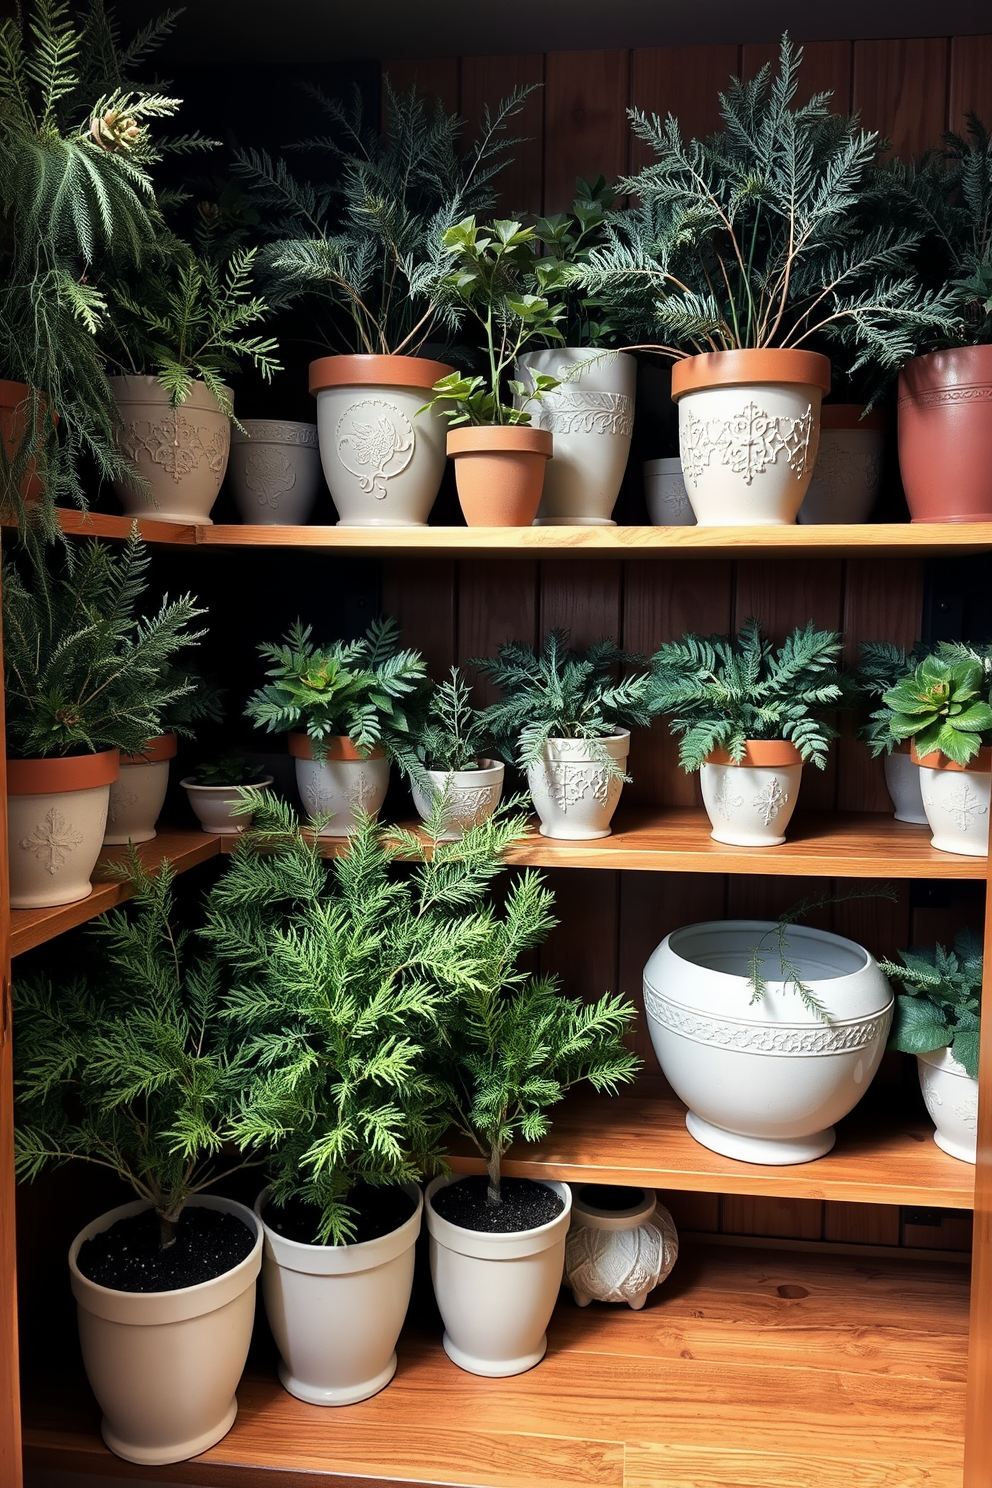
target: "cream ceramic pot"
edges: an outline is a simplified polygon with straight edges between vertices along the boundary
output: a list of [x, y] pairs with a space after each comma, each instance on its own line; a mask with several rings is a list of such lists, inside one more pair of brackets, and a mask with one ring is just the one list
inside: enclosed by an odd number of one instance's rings
[[416, 780], [411, 781], [411, 790], [416, 808], [423, 821], [427, 823], [432, 811], [433, 797], [444, 796], [442, 841], [459, 840], [464, 832], [490, 818], [498, 805], [502, 794], [505, 766], [501, 762], [485, 759], [480, 761], [478, 769], [448, 772], [432, 770], [426, 772], [432, 790], [429, 795]]
[[263, 791], [273, 783], [273, 776], [268, 776], [249, 786], [203, 786], [188, 778], [180, 782], [186, 791], [191, 807], [199, 820], [203, 831], [220, 836], [236, 836], [251, 825], [252, 815], [235, 812], [234, 808], [240, 804], [243, 790]]
[[912, 759], [908, 744], [904, 747], [898, 747], [884, 759], [884, 770], [886, 787], [893, 804], [895, 819], [912, 824], [929, 825], [923, 801], [920, 766]]
[[119, 751], [114, 750], [83, 756], [29, 760], [7, 760], [8, 851], [10, 875], [10, 906], [14, 909], [47, 908], [78, 902], [92, 893], [91, 877], [103, 844], [109, 807], [110, 790], [119, 773]]
[[[685, 1123], [693, 1138], [712, 1150], [741, 1161], [775, 1165], [807, 1162], [823, 1155], [835, 1144], [833, 1125], [859, 1102], [877, 1071], [891, 1026], [893, 997], [886, 979], [870, 954], [851, 940], [805, 926], [787, 927], [787, 957], [830, 1017], [828, 1023], [805, 1009], [798, 995], [786, 986], [776, 947], [777, 922], [729, 920], [691, 925], [668, 934], [650, 958], [644, 970], [644, 996], [650, 1036], [664, 1075], [689, 1109]], [[748, 980], [749, 958], [757, 947], [768, 992], [756, 1003]]]
[[680, 457], [658, 459], [644, 462], [642, 468], [646, 503], [650, 523], [661, 526], [695, 525], [696, 519], [686, 490]]
[[610, 1189], [587, 1184], [572, 1186], [572, 1218], [566, 1242], [565, 1276], [577, 1305], [584, 1308], [593, 1300], [627, 1304], [634, 1310], [641, 1310], [650, 1292], [668, 1276], [678, 1256], [678, 1237], [669, 1211], [660, 1204], [654, 1191], [643, 1189]]
[[941, 851], [976, 857], [986, 857], [988, 853], [990, 812], [992, 804], [992, 749], [984, 746], [975, 758], [965, 766], [959, 766], [940, 754], [919, 755], [913, 744], [912, 757], [918, 762], [923, 805], [932, 834], [932, 846]]
[[798, 750], [788, 741], [749, 741], [742, 763], [735, 765], [725, 751], [715, 751], [700, 769], [700, 783], [704, 806], [711, 822], [713, 839], [731, 845], [757, 847], [781, 845], [796, 805], [801, 781], [802, 763]]
[[[630, 738], [629, 730], [618, 730], [614, 735], [598, 740], [550, 738], [545, 745], [541, 762], [527, 769], [528, 786], [541, 823], [541, 834], [555, 839], [586, 840], [604, 837], [611, 834], [611, 821], [621, 794]], [[620, 770], [612, 774], [602, 757], [603, 750]]]
[[290, 733], [289, 749], [294, 758], [298, 790], [308, 816], [328, 815], [329, 819], [317, 835], [324, 837], [343, 837], [353, 834], [362, 815], [376, 816], [385, 799], [389, 778], [389, 763], [378, 748], [365, 758], [344, 736], [329, 739], [326, 759], [314, 760], [309, 737], [302, 733]]
[[[138, 488], [116, 481], [114, 487], [126, 515], [176, 523], [211, 524], [210, 514], [226, 472], [230, 449], [230, 419], [203, 382], [195, 382], [187, 398], [173, 410], [166, 391], [154, 376], [121, 376], [108, 378], [120, 412], [121, 425], [115, 438], [120, 452], [135, 468], [143, 483]], [[230, 389], [225, 388], [227, 398], [234, 400]]]
[[121, 845], [129, 841], [138, 843], [154, 839], [156, 835], [156, 824], [164, 803], [169, 781], [170, 760], [176, 755], [177, 743], [175, 734], [164, 734], [151, 741], [142, 755], [121, 755], [119, 777], [111, 786], [106, 830], [103, 841], [107, 845]]
[[953, 1157], [974, 1164], [977, 1158], [978, 1083], [954, 1057], [949, 1047], [917, 1056], [920, 1084], [927, 1110], [935, 1125], [934, 1140], [941, 1149]]
[[122, 1219], [149, 1207], [138, 1201], [107, 1212], [77, 1234], [69, 1253], [71, 1287], [77, 1303], [80, 1338], [87, 1377], [103, 1413], [101, 1428], [104, 1441], [117, 1456], [142, 1465], [161, 1465], [185, 1460], [207, 1450], [229, 1432], [237, 1413], [236, 1389], [247, 1357], [255, 1311], [255, 1284], [262, 1262], [262, 1231], [251, 1210], [231, 1200], [201, 1194], [189, 1201], [191, 1207], [212, 1208], [237, 1215], [257, 1238], [250, 1253], [240, 1264], [208, 1282], [167, 1292], [132, 1293], [110, 1289], [92, 1282], [79, 1271], [76, 1259], [82, 1243]]
[[885, 421], [881, 413], [864, 414], [863, 406], [827, 404], [822, 407], [819, 443], [813, 475], [798, 515], [800, 524], [864, 523], [868, 520], [879, 493], [885, 444]]
[[241, 520], [248, 525], [304, 525], [308, 520], [322, 482], [317, 425], [306, 423], [260, 419], [242, 421], [242, 432], [232, 427], [228, 479]]

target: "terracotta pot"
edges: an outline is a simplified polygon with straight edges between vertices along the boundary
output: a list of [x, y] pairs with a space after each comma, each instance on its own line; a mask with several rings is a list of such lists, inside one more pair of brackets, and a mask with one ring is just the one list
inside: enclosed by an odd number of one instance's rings
[[992, 748], [984, 746], [968, 765], [959, 765], [938, 752], [920, 756], [913, 741], [911, 757], [920, 767], [920, 781], [924, 808], [932, 833], [932, 846], [942, 851], [984, 858], [988, 854], [990, 811], [992, 807]]
[[514, 426], [470, 427], [450, 429], [447, 436], [447, 452], [455, 461], [456, 484], [461, 508], [468, 526], [516, 527], [532, 525], [540, 505], [547, 462], [553, 454], [553, 435], [546, 430], [518, 425]]
[[168, 733], [151, 740], [142, 754], [120, 756], [120, 776], [111, 786], [106, 830], [103, 841], [107, 846], [130, 842], [138, 843], [154, 839], [158, 817], [163, 807], [169, 779], [169, 762], [177, 753], [176, 734]]
[[[30, 387], [24, 383], [0, 379], [0, 440], [3, 444], [7, 459], [13, 461], [19, 453], [24, 442], [27, 424], [27, 407], [31, 392]], [[36, 461], [32, 458], [26, 468], [20, 491], [21, 503], [37, 502], [42, 493], [42, 483], [36, 472]], [[2, 494], [6, 501], [6, 491]]]
[[672, 396], [679, 409], [680, 453], [687, 492], [699, 525], [793, 524], [809, 485], [817, 455], [821, 398], [830, 388], [829, 359], [817, 353], [798, 350], [767, 349], [705, 353], [675, 362], [672, 374]]
[[112, 783], [118, 778], [120, 755], [116, 749], [88, 755], [30, 760], [7, 760], [8, 846], [11, 882], [10, 903], [13, 909], [54, 907], [83, 900], [93, 891], [90, 879], [103, 843]]
[[127, 515], [177, 523], [211, 524], [210, 513], [226, 473], [230, 448], [230, 420], [203, 382], [195, 382], [189, 395], [178, 408], [172, 409], [167, 392], [154, 376], [115, 376], [108, 379], [120, 410], [121, 422], [116, 438], [120, 453], [134, 465], [143, 482], [139, 489], [117, 481], [113, 485]]
[[317, 425], [306, 423], [260, 419], [242, 421], [243, 433], [232, 426], [228, 479], [242, 522], [248, 525], [302, 525], [307, 522], [321, 485], [321, 472]]
[[190, 777], [179, 782], [186, 791], [191, 806], [205, 832], [223, 836], [240, 834], [251, 825], [252, 816], [234, 812], [234, 808], [240, 803], [242, 790], [265, 791], [273, 782], [273, 776], [267, 776], [247, 786], [209, 786], [198, 784]]
[[711, 823], [713, 839], [730, 845], [759, 847], [781, 845], [795, 808], [801, 780], [802, 760], [798, 750], [791, 742], [781, 740], [763, 741], [748, 740], [743, 760], [736, 765], [725, 750], [714, 750], [701, 767], [700, 780], [703, 802]]
[[505, 767], [502, 762], [481, 758], [476, 769], [455, 771], [427, 770], [426, 774], [430, 785], [429, 793], [416, 781], [411, 781], [411, 791], [416, 809], [425, 823], [430, 819], [436, 795], [444, 796], [443, 828], [439, 841], [459, 840], [467, 830], [489, 819], [499, 804], [503, 786]]
[[863, 405], [843, 404], [826, 404], [822, 406], [819, 447], [813, 475], [798, 516], [799, 524], [863, 523], [869, 519], [880, 489], [887, 421], [885, 415], [877, 410], [865, 415]]
[[445, 421], [438, 409], [424, 407], [433, 384], [453, 371], [449, 365], [414, 356], [351, 355], [320, 358], [310, 364], [309, 387], [316, 399], [320, 454], [324, 475], [339, 516], [338, 525], [349, 527], [402, 527], [426, 525], [445, 469]]
[[907, 501], [913, 522], [959, 522], [992, 521], [992, 344], [933, 352], [910, 361], [900, 375], [898, 393], [898, 441], [900, 468]]
[[375, 816], [383, 804], [389, 782], [389, 764], [379, 747], [364, 757], [345, 735], [328, 739], [326, 758], [314, 759], [310, 738], [303, 732], [293, 732], [288, 735], [289, 751], [295, 760], [297, 785], [304, 807], [310, 816], [327, 815], [330, 819], [317, 835], [324, 837], [341, 837], [350, 835], [357, 829], [359, 816], [363, 814]]

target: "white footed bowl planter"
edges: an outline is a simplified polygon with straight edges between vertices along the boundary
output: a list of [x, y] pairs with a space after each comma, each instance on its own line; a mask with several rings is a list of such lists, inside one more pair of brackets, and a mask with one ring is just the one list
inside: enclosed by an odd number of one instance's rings
[[103, 841], [105, 845], [121, 845], [130, 841], [136, 843], [152, 840], [156, 835], [156, 824], [164, 803], [169, 781], [170, 760], [175, 757], [177, 750], [176, 735], [171, 733], [161, 735], [150, 741], [143, 753], [138, 755], [120, 755], [120, 777], [111, 785], [106, 829]]
[[687, 492], [699, 525], [781, 525], [794, 523], [810, 483], [817, 455], [821, 398], [830, 388], [830, 362], [818, 353], [796, 350], [767, 349], [707, 353], [677, 360], [672, 371], [672, 396], [679, 409], [680, 455]]
[[517, 362], [517, 375], [527, 388], [532, 387], [536, 373], [558, 378], [561, 385], [530, 406], [532, 427], [552, 432], [555, 452], [546, 467], [542, 497], [534, 525], [615, 525], [612, 515], [627, 464], [633, 428], [638, 364], [631, 355], [577, 347], [560, 347], [524, 354]]
[[240, 804], [243, 790], [263, 791], [274, 782], [272, 775], [246, 786], [231, 785], [223, 786], [207, 786], [198, 784], [190, 777], [180, 782], [187, 793], [190, 804], [204, 831], [215, 835], [232, 836], [240, 834], [251, 824], [252, 816], [234, 812], [234, 807]]
[[364, 758], [346, 736], [338, 736], [328, 740], [326, 759], [314, 759], [309, 736], [295, 732], [288, 735], [290, 754], [294, 757], [297, 785], [303, 804], [309, 816], [328, 815], [329, 819], [318, 835], [324, 837], [343, 837], [355, 832], [361, 815], [375, 816], [384, 802], [389, 782], [389, 764], [379, 748]]
[[920, 1084], [927, 1110], [935, 1125], [934, 1140], [940, 1148], [954, 1158], [974, 1164], [977, 1159], [977, 1132], [979, 1089], [977, 1080], [971, 1077], [948, 1048], [917, 1056]]
[[919, 766], [923, 805], [932, 834], [932, 846], [941, 851], [984, 858], [988, 855], [990, 807], [992, 803], [992, 747], [983, 747], [971, 762], [961, 767], [938, 752], [920, 757], [914, 743], [910, 754]]
[[[231, 421], [204, 383], [196, 382], [186, 399], [173, 410], [166, 391], [154, 376], [111, 376], [108, 380], [120, 410], [121, 424], [116, 436], [119, 452], [133, 464], [144, 483], [139, 490], [122, 482], [113, 485], [127, 515], [175, 523], [211, 524], [210, 512], [218, 496], [229, 462]], [[224, 389], [228, 398], [234, 399], [230, 389]]]
[[680, 457], [656, 459], [644, 462], [642, 466], [646, 504], [650, 523], [659, 526], [695, 525], [696, 519], [686, 489]]
[[[489, 819], [499, 804], [503, 788], [505, 765], [501, 762], [483, 758], [477, 769], [447, 772], [432, 770], [426, 772], [433, 792], [444, 796], [443, 829], [439, 841], [459, 840], [465, 831]], [[411, 788], [415, 806], [423, 821], [428, 821], [432, 810], [432, 797], [413, 780]]]
[[69, 904], [87, 898], [92, 891], [91, 876], [104, 841], [112, 784], [118, 779], [120, 755], [116, 749], [88, 755], [32, 760], [7, 760], [8, 851], [10, 874], [10, 907], [14, 909], [46, 908]]
[[627, 1304], [634, 1310], [642, 1309], [649, 1293], [671, 1272], [678, 1255], [678, 1238], [672, 1218], [652, 1190], [589, 1185], [572, 1185], [572, 1218], [566, 1242], [565, 1276], [577, 1306], [585, 1307], [593, 1300]]
[[444, 1325], [443, 1348], [454, 1363], [469, 1373], [495, 1378], [520, 1374], [539, 1364], [547, 1349], [546, 1330], [557, 1298], [563, 1274], [566, 1235], [570, 1221], [571, 1193], [566, 1184], [540, 1180], [562, 1198], [565, 1208], [553, 1221], [531, 1230], [505, 1233], [476, 1232], [446, 1221], [432, 1208], [432, 1196], [457, 1177], [443, 1177], [432, 1180], [425, 1194], [430, 1239], [430, 1261], [435, 1294]]
[[868, 521], [880, 488], [884, 451], [886, 420], [880, 412], [865, 413], [862, 405], [827, 404], [822, 407], [819, 446], [812, 478], [798, 515], [799, 524], [862, 523]]
[[78, 1270], [77, 1257], [81, 1244], [119, 1221], [149, 1207], [138, 1201], [107, 1212], [77, 1234], [69, 1253], [72, 1292], [77, 1302], [80, 1338], [87, 1377], [103, 1413], [101, 1429], [105, 1443], [115, 1454], [131, 1462], [153, 1466], [183, 1461], [205, 1451], [228, 1433], [237, 1415], [236, 1390], [247, 1356], [255, 1310], [255, 1284], [262, 1262], [262, 1230], [251, 1210], [229, 1199], [203, 1195], [192, 1198], [188, 1204], [236, 1214], [257, 1238], [251, 1252], [238, 1265], [210, 1281], [172, 1291], [139, 1293], [110, 1289], [89, 1280]]
[[893, 804], [895, 820], [921, 825], [929, 825], [923, 802], [920, 767], [911, 755], [909, 741], [895, 745], [895, 750], [884, 758], [885, 785]]
[[802, 762], [798, 749], [788, 741], [749, 741], [741, 764], [734, 764], [725, 751], [714, 751], [701, 767], [700, 780], [703, 802], [712, 826], [711, 836], [714, 840], [736, 846], [762, 847], [781, 845], [795, 808], [801, 782]]
[[[541, 763], [527, 769], [528, 786], [541, 823], [539, 832], [547, 837], [569, 840], [589, 840], [611, 835], [610, 824], [621, 794], [630, 738], [629, 730], [618, 730], [615, 734], [599, 740], [579, 739], [548, 739]], [[621, 774], [611, 774], [602, 757], [603, 749], [619, 767]]]
[[308, 520], [322, 482], [317, 425], [305, 423], [262, 419], [241, 421], [244, 433], [232, 426], [228, 478], [240, 518], [246, 525], [304, 525]]
[[354, 355], [324, 357], [310, 364], [309, 387], [316, 399], [320, 457], [325, 478], [339, 516], [338, 525], [349, 527], [402, 527], [426, 525], [445, 469], [447, 423], [435, 408], [421, 413], [433, 384], [453, 371], [450, 366], [419, 357]]
[[402, 1186], [416, 1206], [410, 1218], [393, 1231], [363, 1243], [334, 1246], [309, 1245], [284, 1238], [265, 1223], [266, 1189], [255, 1204], [265, 1235], [262, 1289], [268, 1320], [280, 1353], [279, 1378], [288, 1392], [311, 1405], [348, 1406], [380, 1392], [394, 1376], [397, 1363], [395, 1348], [409, 1304], [414, 1272], [415, 1247], [421, 1226], [423, 1199], [418, 1185], [412, 1183]]
[[[665, 1076], [689, 1109], [685, 1124], [696, 1141], [722, 1155], [746, 1162], [777, 1165], [807, 1162], [824, 1155], [835, 1143], [833, 1124], [852, 1110], [869, 1086], [884, 1052], [892, 1019], [893, 999], [887, 980], [870, 954], [851, 940], [802, 925], [788, 926], [788, 957], [829, 1014], [829, 1023], [806, 1011], [795, 992], [786, 989], [775, 945], [776, 922], [730, 920], [695, 924], [670, 933], [653, 953], [644, 970], [644, 997], [651, 1040]], [[748, 980], [749, 957], [759, 945], [768, 992], [755, 1003]]]

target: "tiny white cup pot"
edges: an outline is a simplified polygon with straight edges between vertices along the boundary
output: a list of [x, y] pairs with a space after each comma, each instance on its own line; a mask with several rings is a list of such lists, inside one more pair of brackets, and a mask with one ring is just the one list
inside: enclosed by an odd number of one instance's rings
[[[120, 452], [135, 468], [141, 480], [133, 486], [118, 481], [113, 485], [127, 515], [174, 523], [211, 524], [210, 512], [221, 489], [229, 458], [231, 426], [229, 417], [204, 383], [197, 381], [178, 408], [171, 407], [168, 393], [154, 376], [112, 376], [107, 378], [119, 408], [121, 423], [115, 438]], [[225, 388], [226, 397], [234, 399], [230, 389]]]
[[241, 520], [248, 525], [304, 525], [308, 520], [322, 482], [317, 425], [277, 420], [241, 420], [243, 432], [232, 426], [228, 479]]
[[720, 842], [737, 846], [762, 847], [781, 845], [796, 806], [801, 780], [802, 760], [798, 750], [792, 743], [782, 740], [761, 741], [748, 739], [742, 763], [734, 764], [725, 750], [714, 751], [701, 766], [700, 783], [704, 806], [712, 826], [711, 837]]
[[345, 735], [328, 739], [326, 759], [314, 759], [310, 739], [306, 733], [289, 733], [289, 751], [294, 758], [298, 790], [305, 809], [310, 816], [328, 815], [329, 819], [318, 835], [322, 837], [344, 837], [356, 832], [360, 815], [375, 816], [384, 802], [389, 782], [389, 764], [381, 749], [376, 748], [366, 757], [361, 754]]
[[[446, 771], [430, 770], [426, 773], [433, 796], [441, 795], [444, 799], [442, 841], [460, 840], [465, 831], [489, 819], [498, 805], [502, 794], [505, 766], [500, 761], [481, 759], [476, 770]], [[433, 804], [432, 796], [417, 781], [411, 780], [411, 790], [416, 808], [424, 823], [431, 817]]]
[[111, 788], [119, 773], [119, 751], [111, 750], [82, 756], [7, 761], [8, 852], [10, 873], [10, 907], [16, 909], [55, 907], [86, 899], [92, 891], [91, 877], [104, 841]]
[[280, 1354], [279, 1377], [287, 1392], [312, 1405], [344, 1406], [369, 1398], [387, 1386], [397, 1369], [396, 1344], [408, 1309], [414, 1274], [415, 1245], [421, 1228], [423, 1200], [419, 1186], [411, 1182], [402, 1187], [415, 1206], [410, 1218], [389, 1233], [365, 1242], [335, 1246], [299, 1243], [282, 1237], [264, 1221], [269, 1189], [263, 1191], [255, 1206], [265, 1234], [262, 1291], [268, 1320]]
[[[889, 984], [871, 954], [851, 940], [803, 925], [787, 926], [787, 957], [828, 1015], [828, 1022], [804, 1006], [796, 992], [786, 984], [777, 945], [778, 922], [729, 920], [686, 926], [668, 935], [648, 960], [644, 973], [644, 998], [650, 1036], [663, 1073], [688, 1108], [686, 1127], [700, 1144], [729, 1158], [760, 1164], [781, 1165], [811, 1161], [828, 1153], [835, 1141], [834, 1123], [850, 1112], [867, 1090], [883, 1056], [892, 1020], [893, 998]], [[750, 958], [757, 949], [767, 990], [756, 1002], [749, 981]]]
[[884, 760], [885, 784], [894, 808], [894, 816], [896, 820], [919, 825], [929, 825], [923, 802], [920, 767], [911, 755], [910, 745], [907, 741], [899, 744]]
[[865, 413], [862, 405], [826, 404], [822, 406], [819, 446], [812, 478], [798, 515], [799, 524], [862, 523], [868, 521], [879, 492], [884, 454], [886, 419], [880, 412]]
[[650, 523], [659, 526], [695, 525], [696, 519], [688, 496], [682, 471], [681, 459], [667, 457], [644, 462], [642, 468], [646, 504]]
[[101, 1429], [107, 1447], [125, 1460], [144, 1465], [161, 1465], [182, 1461], [206, 1451], [229, 1431], [237, 1415], [236, 1389], [248, 1354], [255, 1309], [255, 1283], [262, 1264], [262, 1230], [251, 1210], [229, 1199], [201, 1194], [188, 1204], [236, 1214], [256, 1238], [251, 1251], [240, 1263], [210, 1281], [170, 1291], [127, 1292], [98, 1285], [80, 1272], [76, 1258], [83, 1243], [120, 1220], [149, 1208], [138, 1201], [107, 1212], [78, 1233], [69, 1252], [71, 1287], [77, 1303], [80, 1339], [87, 1376], [103, 1414]]
[[990, 810], [992, 803], [992, 748], [984, 746], [968, 765], [960, 766], [939, 753], [920, 756], [913, 742], [911, 754], [919, 766], [923, 805], [932, 834], [932, 846], [940, 851], [984, 858], [988, 855]]
[[223, 836], [239, 835], [250, 826], [252, 819], [250, 814], [235, 813], [235, 807], [241, 804], [243, 790], [262, 792], [273, 784], [273, 777], [269, 775], [247, 786], [230, 785], [220, 786], [208, 786], [197, 784], [191, 777], [179, 782], [186, 791], [191, 805], [205, 832]]
[[455, 1176], [433, 1179], [426, 1191], [431, 1270], [435, 1294], [444, 1325], [443, 1349], [462, 1370], [484, 1377], [505, 1377], [525, 1372], [539, 1363], [548, 1348], [546, 1332], [562, 1282], [566, 1237], [571, 1213], [571, 1192], [566, 1184], [540, 1179], [563, 1200], [564, 1210], [553, 1220], [532, 1230], [503, 1233], [473, 1231], [445, 1220], [433, 1208], [432, 1199], [442, 1187], [459, 1180]]
[[176, 735], [169, 733], [152, 738], [141, 755], [120, 755], [120, 777], [111, 785], [106, 829], [103, 840], [106, 845], [120, 845], [130, 841], [136, 843], [152, 840], [156, 835], [156, 825], [164, 803], [169, 781], [170, 760], [175, 757], [177, 750]]
[[[570, 840], [590, 840], [610, 835], [612, 819], [621, 794], [630, 738], [629, 730], [618, 730], [612, 735], [597, 740], [552, 738], [545, 743], [541, 762], [527, 769], [528, 786], [540, 821], [540, 833], [551, 838]], [[619, 773], [612, 772], [603, 759], [603, 750], [619, 768]]]
[[977, 1158], [977, 1132], [979, 1089], [977, 1080], [971, 1077], [948, 1048], [917, 1055], [920, 1084], [927, 1110], [935, 1125], [934, 1140], [940, 1148], [954, 1158], [974, 1164]]
[[565, 1276], [577, 1305], [584, 1308], [593, 1300], [627, 1304], [634, 1310], [642, 1309], [650, 1292], [668, 1276], [678, 1256], [678, 1239], [673, 1220], [652, 1190], [587, 1184], [572, 1186], [572, 1219], [566, 1242]]

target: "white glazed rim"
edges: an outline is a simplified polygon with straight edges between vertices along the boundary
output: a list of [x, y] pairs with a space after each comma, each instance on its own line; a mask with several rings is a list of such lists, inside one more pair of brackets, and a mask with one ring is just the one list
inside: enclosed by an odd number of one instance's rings
[[274, 780], [274, 776], [268, 775], [257, 781], [242, 785], [236, 785], [208, 786], [197, 783], [190, 776], [180, 781], [180, 785], [188, 791], [198, 791], [214, 793], [244, 790], [261, 790], [272, 784]]
[[[709, 975], [721, 977], [727, 982], [744, 983], [747, 978], [737, 973], [726, 972], [694, 960], [679, 951], [677, 944], [679, 937], [706, 930], [714, 936], [746, 930], [764, 934], [778, 928], [778, 921], [729, 919], [716, 921], [697, 922], [677, 929], [666, 936], [659, 947], [659, 951], [666, 946], [670, 953], [686, 964], [704, 971]], [[871, 964], [872, 958], [865, 948], [848, 938], [810, 926], [790, 925], [790, 935], [797, 939], [801, 937], [824, 944], [841, 946], [861, 957], [861, 964], [852, 971], [829, 977], [816, 977], [815, 981], [841, 982], [861, 973]], [[772, 988], [778, 985], [774, 978], [766, 978]]]
[[977, 1083], [954, 1056], [949, 1045], [940, 1049], [917, 1054], [917, 1059], [935, 1071], [946, 1073], [965, 1080], [973, 1084]]
[[625, 1209], [603, 1209], [585, 1202], [580, 1195], [580, 1188], [598, 1186], [584, 1179], [581, 1183], [568, 1183], [572, 1196], [572, 1213], [573, 1221], [591, 1228], [606, 1230], [627, 1229], [632, 1228], [631, 1221], [636, 1221], [639, 1225], [651, 1223], [657, 1211], [659, 1202], [656, 1191], [642, 1185], [628, 1185], [641, 1189], [644, 1196], [642, 1201]]
[[[567, 1230], [571, 1218], [572, 1196], [570, 1185], [557, 1180], [538, 1178], [534, 1180], [557, 1193], [564, 1200], [564, 1208], [558, 1215], [543, 1225], [527, 1230], [500, 1232], [477, 1231], [465, 1228], [444, 1218], [433, 1208], [433, 1195], [439, 1190], [472, 1175], [454, 1173], [437, 1177], [428, 1185], [424, 1196], [430, 1235], [440, 1244], [457, 1251], [460, 1242], [478, 1242], [478, 1249], [496, 1257], [500, 1251], [506, 1251], [506, 1258], [544, 1251], [555, 1243], [557, 1232]], [[472, 1250], [464, 1253], [477, 1254], [474, 1244]]]

